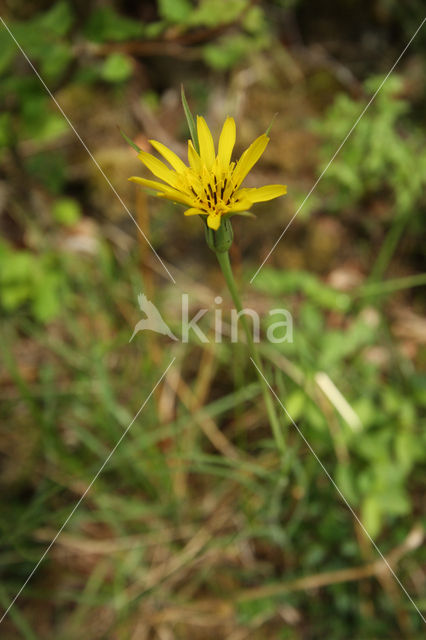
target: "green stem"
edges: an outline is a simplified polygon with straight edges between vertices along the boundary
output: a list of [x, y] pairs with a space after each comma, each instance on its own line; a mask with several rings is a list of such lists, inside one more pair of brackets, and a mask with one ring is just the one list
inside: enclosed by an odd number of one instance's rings
[[[273, 433], [277, 446], [282, 454], [285, 450], [285, 442], [275, 409], [270, 390], [262, 374], [263, 369], [260, 357], [246, 318], [245, 313], [238, 316], [242, 323], [247, 338], [247, 342], [250, 354], [256, 366], [255, 369], [260, 382], [265, 404]], [[215, 251], [216, 255], [227, 285], [236, 309], [239, 314], [242, 310], [242, 305], [233, 274], [228, 251], [223, 252]]]

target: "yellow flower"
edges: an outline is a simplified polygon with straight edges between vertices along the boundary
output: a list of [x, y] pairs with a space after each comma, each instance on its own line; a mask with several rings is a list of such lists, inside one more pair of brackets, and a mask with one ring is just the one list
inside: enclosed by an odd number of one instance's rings
[[139, 158], [152, 173], [163, 182], [133, 176], [129, 180], [157, 191], [157, 196], [189, 206], [184, 215], [207, 215], [207, 226], [216, 231], [221, 223], [221, 217], [246, 212], [255, 203], [270, 200], [285, 194], [288, 189], [283, 185], [270, 185], [257, 188], [241, 188], [241, 184], [249, 172], [264, 152], [269, 141], [268, 135], [264, 134], [257, 138], [242, 155], [238, 162], [230, 162], [236, 138], [236, 126], [233, 118], [228, 117], [223, 126], [216, 155], [212, 135], [203, 117], [197, 116], [197, 129], [200, 153], [197, 153], [191, 140], [188, 141], [188, 166], [172, 151], [161, 143], [154, 140], [150, 141], [155, 150], [159, 152], [169, 164], [171, 168], [149, 153], [143, 151], [139, 152]]

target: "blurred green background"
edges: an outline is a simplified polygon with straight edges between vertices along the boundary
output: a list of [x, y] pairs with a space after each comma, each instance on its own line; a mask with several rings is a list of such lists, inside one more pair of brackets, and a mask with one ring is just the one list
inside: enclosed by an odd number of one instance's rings
[[[173, 283], [2, 24], [0, 28], [0, 297], [1, 331], [0, 392], [1, 573], [0, 604], [5, 610], [172, 358], [174, 364], [2, 624], [1, 636], [10, 639], [226, 639], [329, 640], [420, 638], [424, 624], [286, 416], [280, 412], [288, 451], [281, 462], [272, 441], [259, 385], [243, 344], [231, 345], [226, 311], [232, 307], [213, 254], [206, 249], [200, 220], [184, 218], [178, 207], [153, 199], [126, 179], [145, 173], [134, 152], [120, 136], [119, 127], [147, 151], [150, 137], [160, 140], [184, 156], [187, 130], [178, 92], [183, 82], [193, 111], [205, 115], [215, 134], [228, 113], [237, 119], [237, 155], [274, 120], [270, 145], [247, 185], [286, 183], [289, 196], [255, 208], [256, 219], [234, 218], [235, 241], [231, 254], [247, 305], [259, 310], [267, 324], [269, 308], [286, 307], [294, 317], [294, 343], [260, 344], [269, 381], [420, 609], [426, 608], [423, 538], [425, 437], [421, 427], [426, 401], [425, 383], [424, 256], [426, 161], [426, 88], [425, 71], [426, 27], [421, 30], [253, 283], [249, 281], [420, 24], [425, 6], [418, 0], [346, 0], [314, 3], [303, 0], [173, 0], [60, 2], [4, 0], [1, 15], [112, 184], [177, 281]], [[223, 295], [224, 339], [215, 345], [211, 313], [200, 323], [212, 341], [181, 344], [145, 331], [128, 341], [141, 314], [136, 301], [140, 290], [153, 300], [178, 335], [181, 293], [190, 293], [191, 314]]]

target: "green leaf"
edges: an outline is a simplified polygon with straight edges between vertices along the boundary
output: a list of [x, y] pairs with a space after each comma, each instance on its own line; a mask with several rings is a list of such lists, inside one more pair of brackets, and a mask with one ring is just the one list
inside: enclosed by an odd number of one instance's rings
[[144, 31], [144, 27], [143, 23], [122, 16], [110, 7], [100, 7], [94, 11], [85, 27], [85, 34], [91, 41], [100, 43], [107, 41], [123, 41], [137, 38], [142, 36]]
[[15, 252], [3, 244], [0, 256], [0, 281], [1, 285], [0, 290], [0, 302], [3, 308], [12, 311], [28, 300], [31, 295], [31, 279], [36, 267], [33, 255], [26, 251]]
[[217, 71], [224, 71], [233, 67], [256, 47], [254, 38], [240, 33], [227, 35], [210, 43], [203, 48], [203, 56], [207, 64]]
[[17, 54], [18, 50], [13, 40], [7, 31], [2, 26], [0, 30], [0, 75], [10, 66], [14, 59]]
[[300, 389], [296, 389], [291, 393], [290, 393], [286, 399], [286, 408], [288, 412], [291, 416], [294, 421], [297, 421], [302, 416], [307, 404], [307, 397], [305, 393]]
[[[55, 67], [55, 59], [58, 53], [51, 49], [57, 46], [62, 38], [66, 35], [72, 25], [74, 19], [68, 2], [59, 1], [50, 10], [44, 13], [37, 14], [33, 19], [25, 21], [17, 22], [11, 25], [11, 30], [13, 34], [26, 53], [31, 59], [40, 60], [45, 64], [50, 64]], [[72, 55], [68, 44], [68, 58]], [[60, 54], [62, 59], [64, 54]]]
[[43, 93], [32, 93], [28, 92], [21, 104], [21, 114], [22, 118], [21, 122], [20, 135], [23, 139], [28, 138], [42, 142], [46, 142], [54, 139], [66, 132], [68, 129], [68, 125], [66, 121], [51, 102], [48, 96]]
[[252, 624], [254, 620], [264, 617], [269, 618], [276, 609], [277, 606], [274, 598], [260, 598], [262, 597], [251, 600], [237, 602], [237, 614], [238, 620], [241, 624], [248, 625]]
[[155, 21], [157, 22], [152, 22], [146, 25], [144, 30], [144, 34], [146, 39], [155, 39], [159, 37], [163, 33], [167, 27], [167, 23], [164, 21]]
[[268, 28], [267, 27], [264, 11], [258, 6], [253, 6], [246, 11], [242, 17], [244, 29], [250, 33], [257, 33]]
[[338, 485], [346, 499], [353, 505], [357, 505], [358, 501], [358, 493], [357, 495], [355, 480], [356, 482], [356, 476], [351, 470], [347, 464], [339, 463], [336, 469], [336, 484]]
[[402, 432], [397, 435], [395, 441], [395, 452], [398, 464], [402, 470], [407, 471], [411, 470], [417, 460], [422, 458], [422, 453], [419, 448], [417, 436], [409, 432]]
[[34, 258], [32, 254], [25, 250], [15, 252], [6, 247], [2, 253], [0, 282], [3, 284], [27, 280], [33, 271], [33, 264]]
[[194, 118], [192, 114], [186, 99], [184, 88], [182, 83], [181, 88], [181, 95], [182, 103], [187, 121], [192, 141], [193, 141], [194, 147], [199, 154], [199, 147], [198, 136]]
[[132, 59], [125, 55], [120, 53], [113, 53], [105, 59], [101, 72], [103, 79], [109, 82], [114, 83], [122, 82], [126, 80], [131, 76], [133, 70]]
[[49, 48], [50, 55], [43, 57], [41, 69], [42, 76], [48, 80], [54, 80], [62, 74], [66, 69], [72, 58], [72, 51], [69, 45], [61, 42], [52, 43]]
[[52, 208], [52, 214], [56, 221], [66, 226], [70, 226], [76, 223], [81, 218], [81, 211], [79, 203], [75, 199], [66, 197], [56, 200]]
[[40, 182], [51, 192], [55, 194], [60, 194], [64, 186], [66, 178], [67, 165], [64, 156], [59, 152], [40, 152], [26, 159], [25, 164], [27, 170], [34, 178]]
[[246, 10], [249, 3], [248, 0], [201, 0], [196, 8], [192, 12], [188, 19], [189, 24], [196, 26], [201, 25], [209, 27], [214, 27], [236, 21], [242, 17], [243, 12]]
[[373, 539], [380, 531], [382, 524], [382, 513], [375, 495], [371, 495], [366, 497], [362, 504], [361, 513], [361, 519], [367, 531]]
[[34, 25], [45, 30], [51, 34], [54, 34], [58, 36], [64, 36], [69, 30], [73, 22], [73, 15], [69, 3], [63, 0], [61, 0], [55, 4], [46, 12], [37, 16], [34, 20]]
[[32, 311], [36, 319], [41, 322], [46, 322], [52, 319], [57, 315], [61, 308], [60, 286], [62, 282], [61, 274], [46, 270], [42, 271], [42, 277], [35, 288], [31, 305]]
[[191, 3], [187, 0], [158, 0], [158, 9], [161, 17], [171, 22], [180, 23], [185, 23], [191, 15], [194, 9]]

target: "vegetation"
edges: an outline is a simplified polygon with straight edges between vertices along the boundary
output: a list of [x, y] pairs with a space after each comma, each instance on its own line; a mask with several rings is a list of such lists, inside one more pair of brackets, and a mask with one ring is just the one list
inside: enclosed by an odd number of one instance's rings
[[[6, 610], [81, 497], [81, 503], [0, 626], [5, 639], [178, 639], [377, 640], [421, 637], [424, 621], [376, 551], [367, 530], [423, 616], [426, 604], [423, 541], [425, 434], [421, 427], [426, 402], [423, 247], [426, 161], [424, 136], [426, 87], [422, 71], [426, 37], [422, 29], [393, 74], [380, 85], [423, 18], [421, 2], [323, 3], [314, 16], [308, 0], [152, 0], [145, 2], [7, 2], [1, 17], [60, 105], [59, 110], [5, 27], [0, 23], [0, 218], [1, 408], [1, 607]], [[270, 144], [249, 186], [287, 183], [287, 197], [256, 206], [256, 218], [232, 218], [235, 236], [230, 259], [244, 287], [243, 302], [262, 316], [262, 336], [273, 321], [268, 310], [285, 307], [293, 316], [293, 342], [258, 344], [267, 379], [283, 405], [275, 403], [286, 445], [283, 456], [275, 447], [261, 390], [244, 342], [230, 342], [230, 299], [213, 253], [205, 251], [204, 228], [197, 215], [187, 218], [172, 203], [149, 197], [127, 181], [131, 175], [149, 176], [119, 132], [120, 128], [146, 152], [153, 137], [184, 156], [189, 133], [179, 97], [183, 81], [193, 113], [203, 114], [216, 134], [226, 115], [235, 117], [241, 135], [235, 157], [273, 121]], [[199, 324], [210, 340], [185, 343], [146, 330], [128, 342], [141, 315], [136, 299], [141, 291], [154, 302], [175, 335], [181, 336], [181, 294], [188, 293], [191, 318], [201, 307], [210, 309]], [[329, 161], [379, 86], [381, 90], [330, 165]], [[215, 341], [214, 308], [223, 310], [223, 341]], [[299, 207], [297, 215], [261, 270], [250, 280]], [[129, 430], [93, 484], [92, 480], [129, 425]], [[174, 284], [142, 235], [148, 238], [175, 280]], [[359, 521], [330, 481], [309, 445], [347, 500]]]

